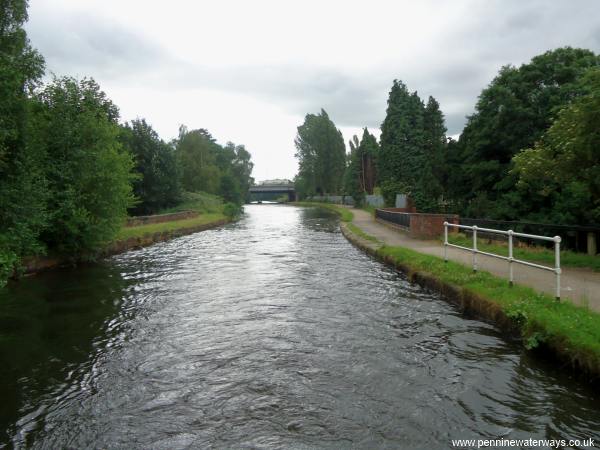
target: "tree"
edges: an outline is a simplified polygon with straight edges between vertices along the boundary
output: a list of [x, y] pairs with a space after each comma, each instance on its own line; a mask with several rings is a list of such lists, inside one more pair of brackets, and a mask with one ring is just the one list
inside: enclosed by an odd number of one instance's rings
[[550, 125], [557, 112], [582, 93], [578, 80], [590, 68], [600, 66], [600, 58], [591, 51], [566, 47], [550, 51], [535, 57], [530, 62], [519, 67], [505, 66], [487, 88], [483, 90], [477, 103], [475, 113], [470, 117], [460, 138], [459, 144], [462, 162], [459, 167], [462, 172], [453, 189], [458, 197], [457, 202], [464, 204], [463, 213], [483, 215], [498, 218], [514, 219], [526, 212], [527, 205], [515, 193], [516, 176], [510, 172], [512, 159], [521, 149], [531, 147]]
[[[232, 142], [228, 142], [219, 153], [217, 160], [220, 161], [219, 166], [224, 176], [226, 175], [230, 176], [237, 186], [240, 195], [237, 201], [242, 202], [244, 201], [249, 202], [250, 198], [249, 188], [253, 185], [254, 181], [251, 175], [254, 165], [251, 160], [251, 154], [246, 150], [244, 145], [236, 145]], [[223, 185], [223, 179], [221, 182], [221, 196], [226, 196], [223, 186], [230, 185], [228, 180]]]
[[423, 209], [429, 207], [428, 197], [425, 191], [428, 185], [424, 183], [424, 177], [429, 178], [430, 169], [428, 165], [428, 159], [425, 150], [426, 145], [424, 124], [425, 108], [416, 92], [410, 94], [404, 83], [398, 80], [394, 80], [388, 99], [388, 106], [383, 124], [378, 162], [378, 175], [382, 191], [386, 204], [393, 205], [397, 193], [401, 192], [411, 195], [418, 209]]
[[210, 193], [217, 194], [219, 190], [221, 173], [217, 164], [217, 155], [220, 148], [214, 139], [208, 131], [204, 129], [200, 129], [189, 131], [186, 127], [182, 126], [179, 131], [179, 136], [175, 143], [176, 151], [179, 163], [182, 170], [182, 186], [186, 191], [195, 192], [204, 191]]
[[45, 148], [49, 197], [48, 201], [49, 223], [42, 236], [49, 247], [63, 254], [76, 256], [92, 254], [114, 238], [121, 226], [134, 199], [131, 188], [133, 163], [131, 157], [122, 147], [119, 141], [118, 109], [106, 96], [95, 81], [91, 79], [76, 80], [66, 77], [56, 79], [37, 95], [38, 108], [35, 118], [38, 144]]
[[355, 135], [349, 143], [351, 150], [345, 176], [345, 191], [353, 197], [355, 204], [360, 205], [364, 202], [366, 194], [372, 194], [375, 183], [375, 161], [378, 151], [378, 145], [375, 137], [369, 133], [367, 127], [363, 131], [362, 139], [359, 141]]
[[296, 193], [298, 199], [302, 200], [314, 195], [313, 187], [309, 181], [301, 175], [297, 174], [294, 178], [294, 189]]
[[365, 192], [363, 175], [362, 156], [360, 148], [360, 144], [357, 136], [355, 135], [352, 140], [349, 141], [350, 152], [348, 155], [346, 168], [344, 178], [344, 192], [353, 198], [355, 206], [362, 206], [365, 200]]
[[519, 188], [525, 191], [525, 195], [535, 195], [535, 204], [540, 206], [531, 214], [539, 220], [550, 220], [554, 223], [577, 224], [600, 224], [600, 69], [592, 69], [581, 79], [580, 88], [584, 94], [559, 112], [556, 119], [548, 130], [534, 146], [521, 152], [514, 157], [514, 172], [518, 177]]
[[234, 203], [232, 204], [241, 205], [243, 202], [243, 196], [240, 189], [239, 183], [237, 179], [233, 177], [231, 173], [227, 172], [221, 177], [220, 182], [220, 194], [225, 202]]
[[422, 191], [429, 205], [429, 209], [435, 210], [439, 204], [440, 197], [444, 194], [443, 189], [446, 179], [445, 154], [447, 145], [446, 128], [443, 115], [440, 109], [439, 104], [434, 97], [430, 96], [424, 111], [423, 119], [424, 127], [424, 148], [427, 166], [422, 177]]
[[297, 151], [295, 155], [299, 160], [299, 175], [305, 184], [306, 191], [308, 195], [328, 193], [339, 193], [343, 187], [343, 180], [346, 163], [346, 155], [344, 142], [342, 134], [335, 126], [323, 108], [319, 115], [307, 114], [304, 123], [299, 127], [295, 143]]
[[158, 135], [144, 119], [137, 119], [124, 126], [121, 135], [121, 140], [125, 148], [133, 155], [135, 163], [135, 172], [140, 176], [133, 182], [133, 191], [138, 202], [133, 209], [134, 213], [152, 214], [163, 208], [176, 204], [180, 198], [181, 192], [179, 180], [180, 176], [173, 148], [160, 139]]
[[372, 195], [374, 191], [377, 181], [377, 162], [379, 155], [379, 145], [375, 136], [370, 133], [367, 128], [365, 128], [361, 142], [363, 160], [362, 161], [363, 171], [364, 187], [367, 194]]
[[43, 250], [37, 238], [46, 221], [44, 204], [45, 198], [45, 182], [43, 170], [43, 153], [31, 143], [28, 136], [30, 127], [30, 94], [44, 72], [44, 61], [40, 54], [31, 47], [23, 26], [27, 19], [27, 2], [23, 0], [0, 0], [0, 288], [17, 264], [21, 256]]
[[249, 189], [254, 181], [251, 175], [253, 168], [250, 154], [243, 145], [239, 145], [229, 142], [224, 146], [220, 146], [206, 129], [189, 131], [183, 125], [180, 129], [179, 138], [173, 143], [182, 172], [182, 185], [185, 190], [193, 192], [203, 191], [224, 197], [229, 201], [240, 205], [245, 200], [249, 200]]

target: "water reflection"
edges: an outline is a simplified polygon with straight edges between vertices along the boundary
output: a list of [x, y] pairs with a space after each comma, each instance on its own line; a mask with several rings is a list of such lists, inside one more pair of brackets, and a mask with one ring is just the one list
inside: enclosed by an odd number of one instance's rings
[[119, 313], [119, 309], [126, 296], [127, 282], [121, 278], [118, 268], [111, 264], [98, 264], [78, 270], [58, 270], [25, 279], [17, 283], [11, 283], [4, 289], [0, 290], [0, 373], [0, 442], [6, 442], [15, 431], [15, 422], [20, 418], [18, 427], [24, 429], [35, 429], [39, 427], [37, 410], [44, 409], [43, 403], [61, 396], [76, 377], [84, 376], [91, 364], [95, 347], [103, 345], [114, 333], [109, 324]]

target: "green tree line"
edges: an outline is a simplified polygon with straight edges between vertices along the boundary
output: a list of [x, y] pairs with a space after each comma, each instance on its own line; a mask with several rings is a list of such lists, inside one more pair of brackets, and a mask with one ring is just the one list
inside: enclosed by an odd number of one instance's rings
[[365, 128], [362, 138], [352, 137], [342, 170], [339, 156], [343, 145], [341, 134], [324, 111], [318, 116], [308, 114], [299, 129], [296, 141], [299, 170], [296, 180], [297, 190], [303, 196], [330, 193], [351, 195], [357, 204], [363, 203], [365, 194], [381, 192], [387, 205], [393, 205], [397, 192], [409, 195], [420, 212], [451, 212], [471, 217], [510, 220], [524, 220], [560, 224], [600, 224], [600, 111], [600, 57], [589, 50], [565, 47], [545, 52], [519, 67], [506, 65], [482, 92], [458, 140], [447, 138], [444, 118], [437, 100], [430, 96], [425, 103], [400, 80], [394, 80], [389, 95], [379, 143]]
[[54, 78], [48, 83], [41, 83], [45, 70], [43, 57], [31, 46], [23, 27], [27, 19], [27, 2], [23, 0], [0, 0], [0, 288], [19, 265], [22, 258], [46, 253], [79, 258], [91, 257], [114, 238], [128, 214], [148, 214], [178, 204], [184, 191], [204, 191], [222, 196], [225, 201], [240, 205], [253, 181], [251, 156], [243, 146], [230, 143], [220, 146], [205, 129], [189, 131], [182, 126], [178, 139], [165, 143], [143, 118], [121, 124], [119, 110], [93, 79]]

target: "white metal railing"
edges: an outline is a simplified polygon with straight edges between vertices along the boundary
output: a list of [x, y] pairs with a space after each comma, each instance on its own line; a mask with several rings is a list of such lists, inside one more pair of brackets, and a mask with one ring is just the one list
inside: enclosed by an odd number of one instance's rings
[[[444, 221], [444, 260], [448, 262], [447, 251], [447, 247], [452, 247], [466, 250], [472, 252], [473, 258], [473, 271], [477, 272], [477, 254], [481, 254], [492, 257], [508, 261], [509, 285], [512, 286], [514, 281], [513, 264], [516, 263], [553, 272], [556, 277], [556, 299], [560, 301], [560, 277], [561, 273], [560, 262], [560, 246], [561, 240], [560, 236], [551, 237], [521, 233], [510, 230], [507, 231], [455, 224]], [[554, 242], [555, 254], [555, 262], [554, 267], [550, 267], [513, 258], [513, 237], [519, 237]], [[504, 235], [508, 236], [508, 257], [478, 250], [477, 245], [477, 231]], [[449, 243], [448, 240], [448, 227], [454, 227], [460, 229], [471, 230], [473, 235], [473, 247], [471, 248]]]

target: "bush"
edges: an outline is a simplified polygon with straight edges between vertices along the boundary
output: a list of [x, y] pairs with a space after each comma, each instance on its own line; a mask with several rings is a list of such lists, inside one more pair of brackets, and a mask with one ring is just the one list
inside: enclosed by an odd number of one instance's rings
[[119, 141], [118, 110], [93, 80], [78, 81], [71, 78], [57, 79], [37, 95], [38, 111], [34, 118], [36, 122], [37, 142], [45, 147], [47, 158], [46, 173], [49, 195], [47, 207], [49, 214], [48, 226], [41, 236], [48, 248], [63, 254], [71, 255], [92, 254], [115, 237], [126, 216], [127, 208], [132, 205], [133, 197], [131, 185], [133, 163], [130, 155], [123, 150]]
[[5, 285], [7, 280], [11, 275], [15, 266], [17, 265], [19, 259], [17, 255], [11, 251], [5, 250], [0, 250], [0, 289]]
[[224, 205], [223, 210], [223, 214], [229, 218], [232, 219], [239, 217], [243, 212], [243, 207], [234, 203], [229, 202]]

